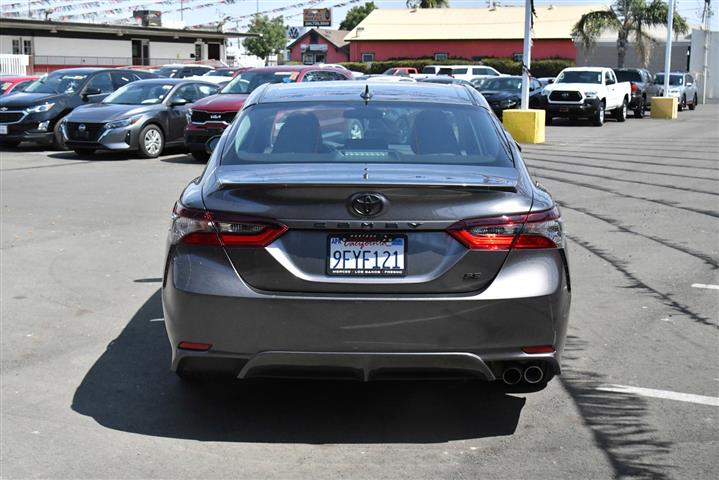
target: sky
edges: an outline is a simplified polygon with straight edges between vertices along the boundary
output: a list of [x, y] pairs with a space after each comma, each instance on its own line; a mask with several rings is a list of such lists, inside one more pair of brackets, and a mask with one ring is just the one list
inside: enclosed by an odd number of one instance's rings
[[[296, 6], [282, 13], [288, 26], [302, 26], [302, 4], [312, 3], [311, 8], [331, 7], [349, 0], [235, 0], [231, 3], [220, 0], [182, 0], [186, 8], [182, 15], [178, 12], [181, 0], [108, 0], [101, 1], [83, 0], [0, 0], [0, 12], [15, 11], [26, 11], [28, 5], [36, 12], [36, 18], [43, 16], [37, 9], [54, 8], [55, 12], [49, 18], [72, 14], [81, 14], [111, 8], [125, 8], [122, 13], [93, 20], [99, 22], [111, 21], [130, 16], [132, 8], [141, 4], [142, 8], [164, 10], [163, 17], [165, 24], [183, 21], [188, 26], [210, 23], [226, 17], [246, 17], [237, 22], [233, 22], [229, 25], [244, 30], [250, 16], [259, 10], [261, 12], [291, 5]], [[700, 23], [704, 0], [676, 0], [678, 11], [693, 24]], [[612, 0], [535, 0], [536, 5], [572, 5], [581, 4], [594, 5], [608, 3]], [[365, 0], [353, 0], [358, 3], [333, 8], [332, 16], [333, 28], [337, 28], [351, 6], [363, 4]], [[487, 7], [489, 0], [450, 0], [450, 7], [459, 8]], [[375, 4], [381, 9], [406, 8], [405, 0], [375, 0]], [[497, 5], [523, 5], [525, 0], [496, 0]], [[712, 29], [719, 30], [719, 15], [715, 14], [712, 19]], [[74, 17], [66, 21], [93, 21], [80, 17]], [[718, 11], [717, 0], [713, 0], [714, 9]], [[204, 8], [192, 8], [200, 5], [209, 5]], [[269, 14], [274, 17], [280, 13]]]

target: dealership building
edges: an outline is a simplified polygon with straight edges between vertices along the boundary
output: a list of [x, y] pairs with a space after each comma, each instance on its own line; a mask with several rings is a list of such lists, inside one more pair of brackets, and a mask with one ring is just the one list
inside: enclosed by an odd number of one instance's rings
[[349, 32], [345, 30], [336, 30], [320, 28], [310, 28], [291, 43], [288, 47], [290, 54], [290, 60], [294, 62], [300, 62], [305, 64], [326, 63], [339, 63], [349, 61], [349, 43], [344, 39]]
[[[433, 58], [437, 60], [453, 58], [511, 57], [522, 54], [524, 33], [524, 7], [506, 7], [493, 8], [389, 9], [375, 9], [344, 38], [349, 44], [350, 61], [367, 62], [407, 58]], [[572, 27], [585, 12], [607, 8], [603, 5], [537, 7], [533, 35], [532, 59], [563, 58], [576, 60], [577, 50], [571, 36]]]
[[243, 33], [200, 30], [166, 28], [155, 26], [121, 25], [60, 22], [3, 18], [0, 22], [0, 54], [28, 55], [30, 61], [28, 72], [45, 72], [61, 68], [94, 66], [111, 67], [131, 65], [156, 65], [214, 60], [226, 62], [226, 39], [247, 36]]

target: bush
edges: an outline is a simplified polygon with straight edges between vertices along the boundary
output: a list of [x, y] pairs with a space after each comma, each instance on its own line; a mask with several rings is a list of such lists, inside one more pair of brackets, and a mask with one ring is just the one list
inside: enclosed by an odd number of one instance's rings
[[[438, 61], [430, 58], [420, 59], [396, 59], [369, 63], [353, 62], [345, 62], [341, 64], [351, 70], [372, 74], [380, 74], [390, 68], [401, 67], [414, 67], [420, 72], [425, 66], [432, 65], [473, 64], [490, 66], [505, 74], [516, 75], [521, 75], [521, 62], [517, 62], [509, 58], [501, 58], [487, 57], [480, 61], [470, 60], [459, 58], [454, 58]], [[539, 59], [532, 62], [531, 72], [534, 77], [555, 77], [562, 69], [576, 65], [574, 61], [569, 59]]]

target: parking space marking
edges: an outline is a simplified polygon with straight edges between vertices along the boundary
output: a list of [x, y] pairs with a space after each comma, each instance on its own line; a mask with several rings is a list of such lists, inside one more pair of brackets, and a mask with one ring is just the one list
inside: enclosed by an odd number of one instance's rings
[[719, 407], [719, 397], [715, 397], [677, 392], [630, 386], [618, 385], [604, 385], [596, 388], [596, 390], [619, 393], [629, 393], [647, 397], [666, 399], [706, 405]]
[[164, 318], [157, 318], [153, 319], [148, 320], [151, 322], [164, 322]]
[[695, 283], [691, 285], [691, 286], [695, 288], [710, 289], [715, 290], [719, 290], [719, 285], [707, 284]]

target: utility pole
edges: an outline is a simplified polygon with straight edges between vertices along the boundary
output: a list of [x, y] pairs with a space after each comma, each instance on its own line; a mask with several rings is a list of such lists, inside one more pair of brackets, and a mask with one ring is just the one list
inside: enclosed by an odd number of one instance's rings
[[710, 34], [711, 0], [705, 0], [704, 13], [703, 11], [704, 29], [704, 53], [702, 79], [702, 103], [706, 104], [706, 93], [708, 80], [708, 65], [710, 41], [711, 32]]
[[180, 0], [180, 4], [181, 8], [180, 7], [181, 18], [181, 22], [185, 23], [184, 22], [184, 0]]
[[531, 38], [532, 6], [532, 0], [525, 0], [525, 18], [524, 33], [522, 77], [521, 104], [520, 109], [529, 109], [529, 80], [531, 60]]
[[674, 6], [675, 0], [669, 0], [667, 24], [667, 38], [665, 51], [665, 55], [663, 97], [669, 97], [669, 87], [671, 64], [671, 54], [673, 30], [673, 22]]

